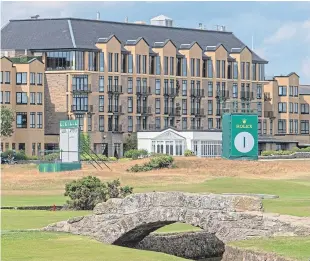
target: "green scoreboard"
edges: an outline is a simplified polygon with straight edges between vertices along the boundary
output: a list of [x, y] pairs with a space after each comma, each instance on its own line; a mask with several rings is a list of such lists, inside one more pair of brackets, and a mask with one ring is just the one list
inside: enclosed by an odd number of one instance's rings
[[229, 159], [241, 159], [258, 160], [258, 114], [238, 114], [230, 113], [228, 114], [224, 114], [222, 120], [222, 157]]

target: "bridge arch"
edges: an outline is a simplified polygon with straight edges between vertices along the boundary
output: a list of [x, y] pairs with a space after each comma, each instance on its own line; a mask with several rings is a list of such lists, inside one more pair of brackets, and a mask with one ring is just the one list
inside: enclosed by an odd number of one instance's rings
[[179, 222], [186, 223], [201, 228], [205, 231], [214, 235], [223, 242], [246, 239], [252, 237], [269, 236], [282, 234], [299, 235], [310, 235], [310, 220], [300, 220], [296, 218], [289, 220], [285, 217], [271, 215], [263, 213], [262, 203], [260, 199], [256, 197], [240, 196], [231, 196], [211, 194], [197, 194], [177, 192], [153, 192], [151, 193], [142, 193], [130, 195], [123, 199], [111, 199], [106, 202], [98, 204], [95, 208], [92, 215], [75, 218], [47, 226], [44, 230], [69, 232], [75, 234], [89, 235], [100, 241], [105, 243], [126, 246], [134, 245], [152, 232], [159, 228], [172, 223]]

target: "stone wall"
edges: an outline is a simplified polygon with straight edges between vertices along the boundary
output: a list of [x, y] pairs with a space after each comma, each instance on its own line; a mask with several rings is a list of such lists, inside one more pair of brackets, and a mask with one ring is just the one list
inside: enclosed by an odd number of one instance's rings
[[210, 194], [197, 194], [177, 192], [154, 192], [150, 193], [142, 193], [130, 195], [123, 199], [111, 199], [104, 203], [99, 203], [95, 208], [92, 215], [76, 218], [50, 225], [43, 229], [47, 231], [69, 232], [75, 234], [89, 235], [100, 241], [108, 244], [123, 245], [138, 243], [151, 233], [163, 226], [177, 222], [186, 223], [203, 229], [207, 232], [213, 234], [224, 243], [237, 240], [242, 240], [255, 237], [272, 236], [301, 236], [310, 235], [310, 218], [301, 218], [297, 217], [268, 214], [262, 212], [262, 200], [256, 197], [242, 196], [230, 196]]
[[127, 246], [133, 248], [152, 251], [161, 252], [180, 257], [191, 259], [200, 259], [212, 257], [218, 257], [223, 255], [224, 249], [224, 244], [215, 236], [206, 232], [202, 231], [197, 232], [175, 233], [163, 233], [159, 234], [153, 233], [146, 237], [140, 242], [137, 244]]
[[293, 259], [289, 259], [277, 256], [276, 254], [272, 253], [261, 253], [250, 250], [243, 249], [226, 245], [225, 248], [225, 252], [223, 256], [222, 261], [293, 261]]

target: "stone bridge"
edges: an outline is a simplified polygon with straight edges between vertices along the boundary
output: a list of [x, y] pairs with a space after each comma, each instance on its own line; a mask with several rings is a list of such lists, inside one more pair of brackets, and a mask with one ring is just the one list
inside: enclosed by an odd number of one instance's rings
[[223, 242], [246, 239], [254, 237], [285, 235], [286, 236], [297, 236], [310, 235], [310, 219], [263, 213], [262, 201], [258, 197], [240, 196], [234, 196], [211, 194], [197, 194], [177, 192], [153, 192], [149, 193], [133, 194], [123, 199], [111, 199], [104, 203], [98, 204], [93, 211], [93, 214], [87, 216], [74, 218], [47, 226], [42, 230], [49, 231], [67, 232], [71, 233], [91, 236], [104, 243], [125, 246], [133, 246], [142, 240], [152, 232], [166, 225], [177, 222], [186, 223], [201, 228], [207, 232], [214, 235]]

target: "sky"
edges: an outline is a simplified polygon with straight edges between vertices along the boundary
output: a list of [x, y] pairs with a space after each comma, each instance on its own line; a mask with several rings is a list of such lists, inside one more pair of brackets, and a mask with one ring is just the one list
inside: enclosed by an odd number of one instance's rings
[[253, 37], [254, 51], [270, 63], [266, 66], [266, 76], [285, 75], [295, 71], [299, 76], [301, 84], [310, 84], [310, 2], [203, 2], [188, 1], [184, 2], [160, 2], [156, 1], [138, 2], [118, 2], [114, 1], [106, 2], [72, 2], [60, 1], [50, 2], [46, 1], [36, 2], [2, 2], [1, 15], [1, 27], [11, 19], [23, 19], [38, 14], [42, 18], [75, 17], [89, 19], [96, 19], [96, 14], [99, 10], [101, 20], [116, 21], [124, 22], [127, 16], [129, 22], [142, 21], [149, 23], [151, 18], [163, 14], [173, 19], [175, 27], [197, 28], [200, 22], [208, 29], [214, 30], [216, 25], [225, 25], [227, 31], [231, 31], [251, 49]]

